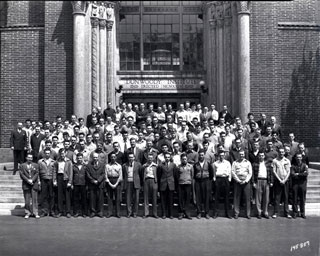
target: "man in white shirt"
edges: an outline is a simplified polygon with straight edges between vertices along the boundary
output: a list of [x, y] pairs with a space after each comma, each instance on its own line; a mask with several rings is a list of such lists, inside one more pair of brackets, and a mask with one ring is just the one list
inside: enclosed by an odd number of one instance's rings
[[219, 117], [219, 113], [218, 112], [215, 108], [215, 105], [213, 104], [210, 105], [211, 118], [214, 120], [215, 124], [217, 123]]
[[219, 202], [221, 190], [225, 192], [224, 201], [225, 214], [227, 218], [231, 219], [231, 215], [229, 213], [229, 194], [231, 178], [232, 177], [231, 172], [231, 165], [229, 161], [225, 160], [225, 152], [223, 151], [219, 151], [218, 154], [219, 159], [212, 164], [213, 166], [213, 180], [215, 183], [215, 196], [214, 213], [213, 218], [217, 218], [218, 216]]
[[250, 180], [252, 176], [252, 167], [250, 162], [246, 159], [245, 158], [245, 153], [243, 149], [240, 149], [239, 154], [239, 159], [233, 162], [232, 167], [232, 176], [235, 181], [234, 184], [234, 210], [235, 214], [233, 218], [238, 219], [240, 211], [240, 201], [242, 194], [243, 193], [244, 193], [246, 205], [246, 214], [248, 219], [251, 219], [251, 215], [250, 217], [251, 212], [250, 195], [251, 189]]
[[274, 213], [272, 217], [273, 218], [277, 218], [277, 217], [279, 210], [279, 206], [282, 195], [283, 193], [284, 195], [284, 208], [285, 216], [290, 219], [292, 218], [290, 214], [289, 213], [288, 202], [289, 188], [289, 184], [288, 180], [290, 175], [291, 162], [284, 156], [285, 152], [283, 147], [278, 148], [278, 157], [276, 158], [272, 161], [272, 165], [273, 173], [275, 177], [274, 182], [274, 196], [275, 194]]

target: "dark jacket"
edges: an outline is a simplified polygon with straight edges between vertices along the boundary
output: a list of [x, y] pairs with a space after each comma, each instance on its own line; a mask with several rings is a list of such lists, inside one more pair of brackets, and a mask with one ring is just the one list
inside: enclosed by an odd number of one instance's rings
[[86, 185], [86, 176], [87, 166], [84, 164], [82, 164], [82, 166], [79, 170], [79, 168], [76, 163], [75, 165], [74, 163], [73, 168], [73, 185], [77, 186], [78, 185]]
[[[31, 168], [29, 173], [27, 166], [27, 163], [23, 163], [20, 167], [20, 176], [22, 180], [22, 189], [24, 190], [28, 190], [32, 189], [34, 190], [38, 190], [39, 186], [38, 185], [39, 167], [39, 165], [35, 163], [31, 163]], [[28, 183], [28, 179], [32, 179], [33, 185], [32, 185]]]
[[[253, 162], [252, 164], [252, 168], [253, 174], [252, 172], [253, 178], [250, 180], [254, 183], [257, 183], [258, 179], [259, 169], [260, 164], [259, 161], [257, 162]], [[270, 184], [274, 182], [274, 178], [273, 174], [272, 165], [266, 161], [264, 161], [266, 166], [267, 174], [267, 183]]]
[[32, 134], [30, 139], [30, 143], [32, 151], [34, 157], [38, 157], [41, 141], [46, 137], [42, 134], [39, 134], [38, 138], [36, 135], [37, 134]]
[[[64, 180], [67, 181], [72, 184], [73, 176], [73, 166], [72, 162], [69, 158], [65, 157], [65, 163], [63, 177], [64, 175]], [[53, 182], [55, 182], [57, 181], [58, 167], [59, 167], [58, 165], [59, 161], [58, 163], [59, 158], [55, 163], [55, 170], [53, 174]]]
[[[99, 162], [97, 167], [94, 166], [93, 162], [91, 162], [87, 165], [86, 172], [86, 176], [88, 180], [88, 185], [89, 189], [99, 188], [101, 189], [105, 187], [105, 165], [104, 165]], [[98, 182], [98, 184], [93, 183], [96, 179]]]
[[[143, 150], [140, 149], [136, 147], [135, 150], [135, 161], [140, 162], [138, 163], [142, 163], [143, 159]], [[133, 150], [131, 147], [129, 148], [124, 152], [125, 158], [124, 163], [127, 163], [128, 161], [128, 154], [134, 151]]]
[[161, 191], [165, 191], [167, 188], [168, 187], [170, 191], [174, 191], [175, 189], [175, 181], [174, 177], [175, 177], [177, 171], [177, 167], [174, 163], [170, 162], [169, 163], [167, 167], [166, 163], [163, 163], [158, 166], [157, 172], [159, 183], [159, 190]]
[[[305, 163], [301, 163], [301, 165], [295, 164], [291, 166], [291, 174], [292, 182], [295, 183], [301, 181], [306, 181], [307, 179], [308, 173], [308, 169], [306, 164]], [[299, 174], [298, 176], [294, 175], [298, 173]]]
[[11, 132], [10, 143], [10, 147], [14, 147], [14, 150], [24, 150], [24, 147], [27, 147], [27, 135], [25, 130], [21, 130], [21, 132], [19, 133], [16, 128], [15, 130]]
[[203, 169], [198, 161], [196, 164], [195, 162], [194, 167], [194, 176], [195, 180], [201, 180], [205, 178], [209, 178], [211, 181], [213, 178], [213, 168], [211, 164], [210, 164], [206, 161], [204, 161], [204, 164]]
[[[133, 167], [133, 181], [134, 187], [135, 189], [139, 189], [141, 188], [142, 180], [141, 178], [142, 174], [142, 166], [139, 162], [135, 161], [134, 160]], [[127, 189], [128, 177], [128, 171], [129, 163], [125, 163], [122, 167], [123, 175], [123, 189]]]

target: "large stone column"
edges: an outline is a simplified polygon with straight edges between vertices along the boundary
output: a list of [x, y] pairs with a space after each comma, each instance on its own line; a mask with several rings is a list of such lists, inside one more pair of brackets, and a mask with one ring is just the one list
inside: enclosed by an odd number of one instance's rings
[[106, 11], [107, 17], [107, 63], [106, 61], [107, 68], [107, 102], [111, 102], [112, 106], [115, 106], [115, 90], [113, 72], [114, 74], [113, 67], [114, 67], [113, 60], [113, 34], [112, 30], [114, 23], [113, 19], [114, 17], [114, 4], [112, 3], [106, 3], [107, 7]]
[[99, 96], [99, 76], [98, 78], [99, 70], [99, 25], [98, 12], [98, 8], [96, 5], [92, 5], [91, 25], [92, 25], [91, 31], [92, 35], [91, 40], [92, 40], [91, 47], [91, 53], [92, 71], [91, 73], [92, 77], [91, 82], [92, 80], [92, 106], [90, 107], [96, 107], [100, 105]]
[[99, 41], [100, 45], [99, 50], [100, 51], [99, 58], [99, 84], [100, 88], [99, 93], [100, 91], [99, 99], [102, 110], [106, 109], [106, 103], [107, 99], [106, 97], [107, 83], [106, 79], [107, 77], [106, 60], [107, 62], [106, 43], [106, 28], [107, 22], [105, 18], [105, 12], [106, 10], [104, 6], [100, 6], [99, 9]]
[[239, 108], [240, 117], [244, 123], [246, 119], [247, 115], [250, 111], [250, 23], [249, 25], [250, 20], [249, 1], [239, 1], [238, 4], [239, 9], [238, 14], [238, 29], [239, 51], [238, 61], [239, 73], [239, 98], [240, 104], [239, 103], [240, 110]]
[[73, 80], [74, 84], [73, 93], [73, 103], [74, 113], [79, 117], [85, 117], [87, 113], [86, 104], [86, 97], [87, 97], [85, 81], [85, 25], [86, 5], [86, 1], [72, 1], [73, 11], [73, 58]]

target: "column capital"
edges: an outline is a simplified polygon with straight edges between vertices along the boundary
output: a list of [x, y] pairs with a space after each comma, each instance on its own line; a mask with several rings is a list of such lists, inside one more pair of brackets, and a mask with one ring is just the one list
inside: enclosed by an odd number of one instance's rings
[[73, 9], [73, 15], [77, 14], [84, 15], [86, 14], [87, 6], [87, 1], [71, 1]]
[[107, 20], [106, 22], [106, 26], [108, 31], [111, 31], [114, 23], [115, 22], [111, 20]]
[[108, 22], [104, 19], [99, 19], [99, 26], [102, 30], [103, 29], [106, 27], [107, 23]]
[[92, 16], [90, 20], [91, 20], [91, 24], [93, 28], [97, 28], [99, 24], [99, 19], [96, 17]]
[[250, 1], [238, 1], [237, 4], [238, 10], [238, 14], [245, 14], [250, 15]]

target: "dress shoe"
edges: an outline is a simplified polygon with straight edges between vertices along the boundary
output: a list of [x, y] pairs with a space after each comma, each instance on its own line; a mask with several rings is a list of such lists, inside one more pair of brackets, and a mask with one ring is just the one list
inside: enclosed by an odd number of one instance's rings
[[306, 219], [306, 216], [303, 212], [301, 215], [301, 218]]
[[154, 218], [157, 219], [160, 217], [158, 215], [154, 215]]
[[111, 216], [111, 214], [109, 213], [107, 213], [106, 218], [110, 218]]
[[286, 218], [291, 219], [292, 219], [292, 216], [288, 214], [286, 214]]
[[85, 214], [83, 214], [82, 217], [85, 218], [88, 216]]
[[48, 213], [41, 213], [40, 216], [41, 218], [45, 217], [49, 215]]
[[137, 214], [133, 214], [133, 218], [137, 218]]
[[28, 214], [26, 214], [24, 218], [27, 219], [29, 219], [30, 215]]
[[190, 215], [186, 215], [186, 218], [190, 220], [192, 220], [192, 217]]
[[247, 219], [251, 219], [251, 216], [249, 215], [248, 214]]
[[125, 217], [130, 218], [131, 216], [131, 214], [127, 214], [127, 216]]
[[96, 215], [93, 213], [92, 213], [90, 214], [90, 218], [92, 218]]
[[60, 218], [62, 214], [60, 213], [59, 213], [55, 215], [56, 218]]
[[240, 217], [237, 215], [238, 214], [234, 215], [234, 219], [238, 219]]
[[277, 214], [273, 214], [272, 217], [274, 219], [278, 218], [277, 217]]
[[264, 214], [263, 216], [267, 219], [269, 219], [270, 218], [268, 214]]
[[214, 220], [215, 219], [218, 217], [218, 213], [215, 213], [213, 216]]
[[210, 219], [210, 218], [209, 214], [206, 214], [205, 217], [206, 219]]
[[77, 218], [79, 215], [79, 213], [76, 213], [76, 215], [75, 213], [73, 217]]
[[201, 217], [201, 213], [197, 214], [197, 219], [200, 219]]
[[142, 218], [145, 219], [148, 217], [145, 215], [143, 215]]
[[179, 213], [178, 220], [182, 220], [183, 216], [184, 215], [180, 214]]
[[174, 219], [174, 217], [172, 216], [169, 217], [170, 219]]
[[69, 213], [67, 213], [66, 217], [69, 218], [71, 218], [71, 214]]
[[296, 219], [297, 218], [297, 214], [295, 212], [292, 217], [294, 218], [292, 219]]
[[260, 219], [262, 218], [261, 215], [258, 215], [257, 218]]
[[40, 219], [40, 217], [38, 214], [36, 215], [35, 216], [36, 219]]
[[166, 216], [164, 215], [163, 214], [162, 219], [166, 219]]
[[122, 217], [118, 214], [116, 214], [117, 219], [118, 218], [120, 218]]

